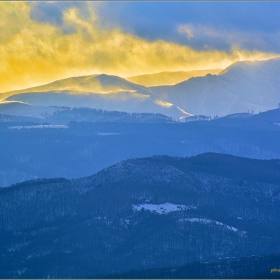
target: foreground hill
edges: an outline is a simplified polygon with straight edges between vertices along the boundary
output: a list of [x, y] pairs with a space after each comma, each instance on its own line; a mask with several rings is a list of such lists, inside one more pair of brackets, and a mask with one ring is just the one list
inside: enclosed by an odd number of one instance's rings
[[208, 75], [205, 77], [192, 78], [187, 81], [171, 86], [150, 87], [149, 90], [154, 93], [157, 97], [181, 107], [182, 109], [187, 110], [196, 115], [198, 114], [214, 116], [223, 116], [234, 113], [252, 111], [256, 112], [265, 111], [272, 109], [277, 108], [280, 102], [280, 84], [279, 80], [280, 70], [280, 58], [276, 58], [263, 61], [251, 61], [237, 62], [227, 68], [218, 75]]
[[[211, 153], [207, 153], [194, 157], [187, 158], [157, 157], [129, 160], [116, 164], [89, 177], [72, 180], [60, 179], [40, 180], [30, 181], [0, 190], [0, 277], [8, 278], [84, 278], [113, 273], [164, 267], [178, 267], [194, 261], [207, 262], [215, 262], [222, 258], [238, 258], [254, 255], [266, 255], [279, 253], [280, 247], [280, 160], [256, 160]], [[215, 271], [219, 273], [219, 265]], [[271, 263], [274, 269], [275, 261]]]

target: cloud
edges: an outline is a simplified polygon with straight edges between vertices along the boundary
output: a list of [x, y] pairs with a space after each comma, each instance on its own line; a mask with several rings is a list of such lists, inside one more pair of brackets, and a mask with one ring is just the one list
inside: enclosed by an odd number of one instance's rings
[[82, 17], [87, 19], [90, 15], [88, 11], [88, 5], [86, 2], [76, 1], [46, 1], [39, 2], [33, 1], [35, 2], [27, 2], [27, 4], [30, 8], [30, 17], [31, 19], [40, 23], [47, 23], [55, 25], [60, 26], [64, 23], [63, 22], [64, 11], [71, 8], [78, 8]]
[[249, 51], [274, 52], [280, 53], [280, 21], [278, 20], [280, 11], [280, 2], [248, 2], [236, 1], [231, 2], [227, 1], [213, 2], [209, 1], [177, 2], [136, 2], [132, 1], [114, 2], [105, 2], [99, 4], [97, 8], [98, 14], [103, 24], [105, 23], [118, 26], [131, 33], [150, 41], [162, 40], [167, 41], [171, 41], [182, 45], [186, 45], [197, 50], [214, 49], [229, 52], [236, 42], [233, 44], [229, 41], [227, 36], [217, 38], [206, 36], [197, 37], [192, 37], [190, 28], [188, 36], [183, 36], [175, 31], [178, 25], [202, 26], [210, 28], [217, 31], [221, 29], [225, 30], [227, 34], [236, 33], [243, 34], [243, 41], [240, 35], [238, 44], [241, 48]]
[[[59, 6], [60, 11], [55, 11], [56, 4], [34, 19], [34, 11], [45, 6], [32, 5], [21, 2], [0, 2], [0, 30], [0, 92], [29, 87], [72, 76], [100, 73], [128, 76], [167, 71], [183, 71], [203, 69], [221, 69], [240, 59], [263, 59], [271, 57], [276, 54], [254, 51], [247, 51], [234, 46], [229, 51], [213, 50], [198, 51], [188, 46], [162, 40], [151, 41], [132, 34], [119, 28], [105, 27], [100, 25], [95, 3], [86, 2], [87, 8], [73, 5], [65, 7]], [[196, 37], [196, 30], [190, 29], [187, 34], [191, 40]]]
[[185, 36], [189, 39], [193, 37], [194, 36], [193, 32], [194, 30], [192, 29], [194, 29], [192, 25], [179, 25], [177, 29], [180, 35], [181, 34], [187, 35]]
[[211, 26], [207, 26], [199, 24], [181, 24], [176, 27], [178, 33], [187, 38], [190, 45], [194, 47], [199, 45], [203, 49], [216, 49], [227, 48], [232, 49], [233, 47], [237, 48], [237, 47], [249, 50], [254, 50], [261, 49], [265, 48], [266, 44], [273, 39], [278, 38], [280, 41], [280, 32], [275, 34], [264, 34], [262, 33], [258, 35], [241, 30], [232, 28], [230, 31], [223, 27], [215, 28]]
[[165, 107], [169, 108], [173, 106], [173, 104], [171, 103], [160, 100], [155, 100], [155, 102], [154, 103], [163, 107]]

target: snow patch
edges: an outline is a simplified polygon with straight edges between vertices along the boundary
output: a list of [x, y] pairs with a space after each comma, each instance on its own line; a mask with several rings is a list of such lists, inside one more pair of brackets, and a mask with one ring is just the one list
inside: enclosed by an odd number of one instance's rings
[[[217, 225], [222, 226], [231, 231], [238, 232], [240, 231], [240, 230], [236, 228], [222, 223], [214, 220], [203, 218], [185, 218], [183, 219], [178, 220], [180, 221], [184, 221], [195, 222], [203, 224], [213, 224]], [[245, 234], [247, 232], [243, 231], [242, 230], [241, 233]]]
[[45, 128], [60, 129], [66, 129], [69, 127], [65, 125], [33, 125], [31, 126], [12, 126], [7, 128], [10, 129], [19, 129], [17, 130], [24, 129], [41, 129]]
[[160, 106], [169, 108], [173, 106], [173, 104], [165, 101], [159, 100], [155, 100], [155, 104], [160, 105]]
[[120, 135], [120, 133], [97, 133], [97, 135], [103, 136], [116, 135]]
[[178, 211], [186, 210], [191, 209], [195, 209], [197, 208], [193, 206], [179, 205], [170, 203], [167, 203], [163, 204], [148, 204], [132, 205], [133, 210], [136, 211], [140, 211], [143, 209], [149, 211], [153, 213], [160, 214], [167, 214], [171, 212]]

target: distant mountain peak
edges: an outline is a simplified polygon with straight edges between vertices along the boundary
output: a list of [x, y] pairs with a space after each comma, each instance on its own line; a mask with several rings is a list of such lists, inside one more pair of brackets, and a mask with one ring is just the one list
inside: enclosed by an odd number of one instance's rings
[[142, 85], [149, 87], [153, 86], [174, 85], [178, 83], [182, 82], [194, 77], [199, 77], [204, 76], [208, 74], [217, 74], [222, 70], [220, 69], [210, 69], [206, 70], [202, 70], [184, 71], [168, 72], [166, 71], [157, 73], [147, 74], [136, 76], [127, 77], [126, 79], [129, 81]]
[[70, 77], [62, 79], [46, 84], [39, 86], [3, 93], [1, 95], [5, 97], [20, 93], [40, 92], [59, 91], [71, 91], [93, 93], [104, 93], [124, 91], [137, 91], [140, 93], [148, 93], [148, 91], [145, 87], [126, 80], [118, 76], [105, 74], [94, 74], [92, 75], [78, 76], [74, 77]]
[[172, 86], [163, 86], [148, 88], [154, 95], [160, 98], [196, 115], [217, 116], [223, 116], [236, 113], [253, 112], [257, 113], [261, 111], [265, 111], [277, 108], [280, 101], [280, 85], [279, 81], [280, 71], [280, 58], [277, 57], [266, 60], [254, 61], [241, 61], [235, 62], [217, 75], [208, 75], [204, 77], [196, 77]]
[[259, 60], [249, 61], [250, 60], [244, 61], [239, 61], [235, 62], [226, 68], [217, 75], [222, 75], [228, 72], [233, 71], [249, 70], [253, 67], [271, 67], [272, 65], [280, 67], [280, 57], [275, 57], [273, 58], [263, 60]]

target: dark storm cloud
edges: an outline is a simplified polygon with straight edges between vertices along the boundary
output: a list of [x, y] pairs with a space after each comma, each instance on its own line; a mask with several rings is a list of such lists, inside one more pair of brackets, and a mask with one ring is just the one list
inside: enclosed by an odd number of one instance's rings
[[[268, 52], [280, 52], [280, 22], [278, 19], [280, 12], [280, 2], [135, 2], [131, 1], [123, 2], [78, 2], [57, 2], [28, 2], [31, 7], [30, 16], [33, 20], [43, 23], [49, 23], [60, 27], [63, 33], [72, 33], [76, 30], [66, 25], [63, 21], [63, 12], [72, 7], [78, 8], [81, 17], [86, 18], [90, 16], [88, 10], [89, 4], [94, 7], [98, 20], [96, 24], [101, 28], [113, 29], [120, 28], [125, 32], [133, 34], [150, 41], [163, 40], [177, 43], [191, 47], [197, 50], [213, 49], [231, 52], [232, 47], [236, 46], [248, 50], [256, 50]], [[182, 31], [184, 26], [187, 32]]]
[[[201, 49], [210, 48], [224, 50], [230, 50], [233, 44], [240, 46], [249, 50], [258, 49], [258, 50], [279, 52], [280, 48], [279, 42], [280, 36], [280, 21], [278, 20], [280, 12], [280, 2], [105, 2], [96, 6], [98, 16], [99, 16], [100, 25], [105, 25], [113, 27], [117, 26], [128, 32], [152, 41], [161, 39], [171, 41], [190, 46], [196, 49]], [[192, 38], [188, 38], [177, 31], [179, 25], [194, 25], [195, 31]], [[209, 29], [207, 33], [206, 27]], [[205, 32], [201, 32], [202, 28]]]

